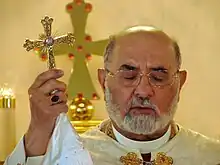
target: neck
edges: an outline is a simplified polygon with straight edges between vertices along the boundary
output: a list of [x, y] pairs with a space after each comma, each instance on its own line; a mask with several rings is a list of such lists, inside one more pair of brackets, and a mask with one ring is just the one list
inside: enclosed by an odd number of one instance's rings
[[150, 141], [155, 140], [163, 136], [167, 131], [170, 125], [170, 123], [164, 128], [155, 132], [156, 133], [144, 135], [142, 134], [137, 134], [128, 132], [123, 130], [116, 125], [114, 121], [112, 121], [112, 123], [115, 129], [124, 136], [129, 139], [137, 141]]

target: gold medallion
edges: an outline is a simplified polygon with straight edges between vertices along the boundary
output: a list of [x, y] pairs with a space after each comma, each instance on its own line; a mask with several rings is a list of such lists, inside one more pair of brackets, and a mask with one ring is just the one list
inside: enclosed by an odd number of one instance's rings
[[154, 165], [172, 165], [173, 163], [173, 159], [165, 154], [165, 153], [160, 152], [160, 153], [157, 154], [155, 160], [153, 162]]
[[138, 158], [137, 154], [133, 153], [134, 152], [129, 152], [126, 156], [122, 156], [120, 157], [120, 161], [125, 165], [141, 165], [143, 161], [139, 158]]

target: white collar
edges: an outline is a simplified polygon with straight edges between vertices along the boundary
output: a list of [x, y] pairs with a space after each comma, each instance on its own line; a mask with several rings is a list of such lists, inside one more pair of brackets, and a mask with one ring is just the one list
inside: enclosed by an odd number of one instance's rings
[[128, 138], [124, 136], [115, 129], [113, 125], [112, 124], [113, 132], [117, 141], [124, 146], [134, 149], [135, 149], [139, 150], [141, 154], [146, 154], [154, 151], [161, 147], [168, 142], [169, 139], [171, 134], [171, 126], [169, 126], [168, 131], [161, 137], [155, 140], [149, 141], [137, 141], [129, 139]]

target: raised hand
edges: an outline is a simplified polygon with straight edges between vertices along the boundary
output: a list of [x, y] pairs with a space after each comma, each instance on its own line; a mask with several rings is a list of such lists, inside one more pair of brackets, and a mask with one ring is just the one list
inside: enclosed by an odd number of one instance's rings
[[[25, 144], [26, 156], [35, 156], [42, 155], [46, 152], [47, 146], [54, 129], [56, 119], [62, 112], [66, 113], [68, 111], [66, 89], [66, 84], [58, 80], [56, 80], [64, 75], [63, 71], [56, 69], [52, 69], [47, 71], [40, 74], [28, 90], [30, 101], [31, 119], [29, 127], [27, 132], [25, 136]], [[50, 94], [54, 91], [58, 91], [56, 93]], [[54, 98], [59, 98], [55, 101]]]

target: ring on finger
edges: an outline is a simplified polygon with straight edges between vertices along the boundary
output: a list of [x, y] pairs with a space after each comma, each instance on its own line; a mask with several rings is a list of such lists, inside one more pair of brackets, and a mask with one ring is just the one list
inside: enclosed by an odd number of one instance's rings
[[60, 101], [60, 97], [56, 95], [52, 95], [54, 96], [51, 96], [50, 101], [51, 99], [52, 104], [58, 104]]

